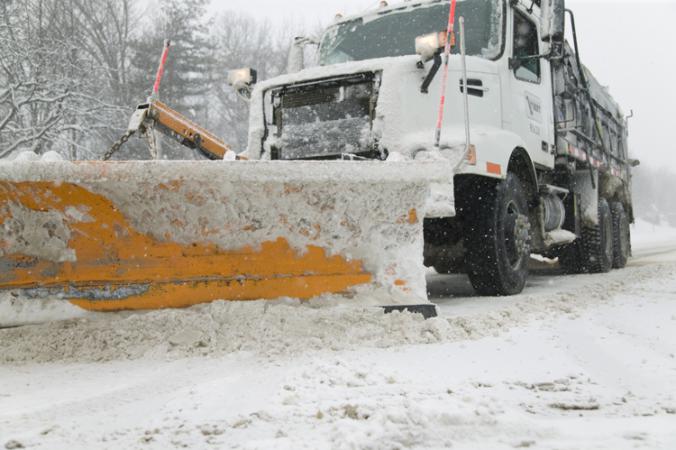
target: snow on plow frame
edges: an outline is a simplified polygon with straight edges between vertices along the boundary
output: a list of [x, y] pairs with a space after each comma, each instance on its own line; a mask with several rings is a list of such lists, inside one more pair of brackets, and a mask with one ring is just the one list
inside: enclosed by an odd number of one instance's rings
[[375, 297], [389, 304], [427, 303], [423, 262], [423, 210], [432, 173], [442, 177], [440, 167], [428, 163], [310, 162], [134, 162], [112, 163], [90, 162], [0, 162], [0, 291], [11, 291], [24, 298], [60, 298], [87, 310], [106, 311], [184, 307], [217, 300], [250, 300], [289, 297], [307, 299], [332, 292], [349, 295], [362, 291], [383, 294]]

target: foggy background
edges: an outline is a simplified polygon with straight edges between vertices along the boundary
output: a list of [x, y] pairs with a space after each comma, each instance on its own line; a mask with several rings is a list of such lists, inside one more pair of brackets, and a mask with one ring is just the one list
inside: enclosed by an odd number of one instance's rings
[[[293, 35], [315, 35], [339, 13], [349, 15], [378, 7], [378, 1], [357, 0], [1, 0], [0, 5], [0, 158], [24, 149], [42, 153], [49, 150], [84, 159], [100, 157], [125, 130], [131, 112], [149, 93], [164, 37], [174, 41], [162, 90], [162, 100], [219, 134], [237, 150], [246, 146], [247, 105], [226, 86], [227, 69], [248, 66], [258, 69], [262, 80], [284, 71], [289, 43]], [[676, 92], [673, 81], [676, 64], [672, 24], [676, 23], [676, 1], [632, 1], [568, 0], [567, 4], [576, 14], [582, 59], [628, 114], [632, 109], [635, 115], [630, 124], [630, 152], [644, 163], [635, 173], [636, 208], [640, 216], [676, 222], [676, 202], [668, 196], [676, 190], [676, 146], [671, 136]], [[148, 158], [146, 146], [133, 139], [118, 158]], [[171, 157], [184, 158], [199, 157], [184, 148], [168, 145]]]

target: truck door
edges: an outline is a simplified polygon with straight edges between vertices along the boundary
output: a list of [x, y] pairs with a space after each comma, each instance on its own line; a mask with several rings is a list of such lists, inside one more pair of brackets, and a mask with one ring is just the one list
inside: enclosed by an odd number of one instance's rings
[[[503, 115], [506, 121], [505, 128], [510, 129], [519, 135], [524, 141], [533, 162], [541, 166], [552, 168], [554, 164], [554, 137], [551, 75], [548, 61], [538, 58], [534, 58], [520, 61], [519, 67], [510, 70], [508, 76], [510, 89], [506, 91], [504, 107], [508, 109]], [[512, 34], [512, 57], [516, 60], [521, 57], [541, 55], [540, 37], [535, 16], [524, 13], [513, 7]]]

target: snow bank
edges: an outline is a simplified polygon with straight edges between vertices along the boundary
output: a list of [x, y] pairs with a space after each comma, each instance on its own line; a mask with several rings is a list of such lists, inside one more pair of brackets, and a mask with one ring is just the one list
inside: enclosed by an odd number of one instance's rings
[[671, 242], [676, 242], [676, 229], [667, 225], [656, 225], [641, 219], [637, 219], [635, 224], [632, 227], [632, 243], [635, 245], [641, 246], [670, 243]]
[[303, 305], [296, 301], [288, 300], [279, 302], [218, 302], [182, 310], [165, 310], [138, 314], [122, 313], [88, 317], [36, 326], [0, 330], [0, 340], [5, 344], [0, 352], [0, 363], [67, 361], [101, 361], [146, 358], [169, 359], [247, 351], [267, 356], [290, 355], [312, 350], [331, 349], [347, 349], [364, 344], [379, 347], [388, 347], [404, 343], [428, 343], [447, 338], [449, 333], [445, 320], [424, 321], [421, 316], [404, 313], [385, 314], [378, 308], [350, 306], [323, 307]]
[[10, 155], [6, 160], [11, 160], [15, 162], [34, 162], [39, 161], [50, 162], [63, 161], [64, 159], [58, 152], [52, 151], [47, 152], [41, 156], [31, 151], [25, 151], [14, 154], [14, 156]]

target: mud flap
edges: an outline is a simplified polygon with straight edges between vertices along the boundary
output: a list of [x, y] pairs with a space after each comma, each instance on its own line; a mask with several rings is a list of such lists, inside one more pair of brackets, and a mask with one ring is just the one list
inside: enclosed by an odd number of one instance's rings
[[574, 190], [580, 197], [581, 216], [583, 225], [590, 227], [597, 226], [599, 222], [598, 209], [598, 203], [599, 199], [598, 190], [599, 182], [598, 171], [594, 170], [594, 184], [593, 184], [588, 170], [576, 172], [574, 180]]
[[184, 307], [217, 300], [247, 300], [291, 298], [309, 299], [326, 294], [339, 294], [378, 306], [428, 305], [425, 285], [422, 221], [430, 181], [439, 170], [430, 164], [349, 162], [154, 162], [90, 163], [0, 163], [0, 291], [10, 291], [29, 302], [31, 298], [59, 298], [88, 310], [107, 311]]

